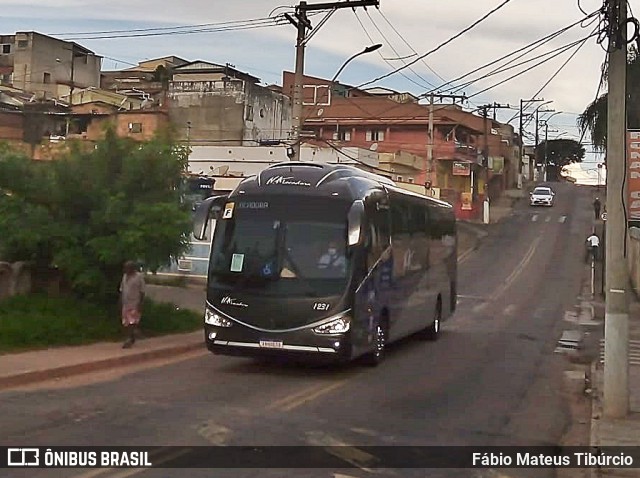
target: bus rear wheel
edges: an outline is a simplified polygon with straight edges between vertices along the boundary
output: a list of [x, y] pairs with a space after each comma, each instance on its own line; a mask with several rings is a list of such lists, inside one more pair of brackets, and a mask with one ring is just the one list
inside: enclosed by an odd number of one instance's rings
[[424, 340], [435, 341], [439, 339], [440, 333], [442, 314], [442, 308], [441, 301], [442, 300], [438, 299], [434, 315], [433, 320], [427, 327], [420, 332], [420, 338]]
[[387, 335], [386, 330], [383, 324], [379, 320], [375, 327], [374, 332], [374, 336], [373, 340], [374, 344], [374, 350], [366, 356], [365, 363], [369, 366], [375, 367], [381, 363], [384, 359], [386, 349]]

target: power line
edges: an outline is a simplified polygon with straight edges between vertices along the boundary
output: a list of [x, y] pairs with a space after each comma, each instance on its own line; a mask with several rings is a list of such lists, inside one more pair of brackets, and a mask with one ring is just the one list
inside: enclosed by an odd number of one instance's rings
[[[394, 48], [392, 44], [375, 22], [367, 10], [365, 10], [365, 14], [366, 13], [370, 21], [385, 41], [396, 55], [400, 57], [399, 52]], [[419, 78], [425, 83], [430, 86], [435, 86], [412, 68], [409, 68], [409, 72], [410, 71]], [[405, 63], [404, 59], [400, 60]], [[425, 85], [417, 85], [423, 87]], [[418, 84], [415, 81], [414, 84]]]
[[[492, 89], [505, 83], [521, 75], [526, 73], [535, 68], [547, 62], [565, 52], [569, 49], [565, 49], [564, 51], [557, 53], [550, 58], [545, 59], [528, 68], [521, 71], [499, 82], [469, 96], [470, 99]], [[583, 39], [579, 45], [577, 49], [571, 56], [569, 60], [582, 48], [588, 39], [595, 35], [592, 34]], [[517, 117], [517, 114], [510, 118], [507, 123], [511, 121]], [[560, 71], [556, 71], [556, 72], [553, 76], [549, 81], [555, 77]], [[567, 62], [564, 63], [560, 69], [564, 68]], [[545, 86], [550, 82], [548, 82], [543, 86], [547, 87]]]
[[270, 27], [279, 26], [285, 24], [284, 17], [279, 17], [274, 18], [243, 21], [243, 24], [213, 27], [195, 28], [188, 30], [175, 30], [148, 32], [109, 34], [111, 35], [96, 34], [84, 36], [68, 37], [63, 39], [70, 41], [83, 40], [130, 38], [192, 34], [201, 33], [211, 33], [235, 31]]
[[[371, 43], [375, 43], [375, 41], [369, 33], [354, 9], [354, 14], [363, 31]], [[419, 87], [424, 88], [424, 84], [420, 84], [405, 74], [401, 73], [402, 76]], [[393, 68], [393, 65], [386, 59], [378, 49], [377, 54], [382, 58], [385, 63]], [[389, 45], [396, 55], [399, 55], [397, 51], [389, 44], [388, 40], [384, 39]], [[411, 71], [419, 77], [420, 76], [412, 70]], [[424, 82], [424, 79], [420, 77]]]
[[[409, 48], [414, 54], [414, 55], [418, 55], [418, 53], [408, 42], [393, 25], [387, 18], [381, 10], [377, 9], [379, 13], [386, 22], [398, 36]], [[436, 76], [443, 81], [447, 81], [441, 76], [435, 70], [422, 59], [421, 58], [421, 62]]]
[[447, 86], [459, 81], [473, 74], [498, 63], [508, 58], [521, 52], [526, 52], [512, 60], [512, 61], [516, 60], [545, 44], [574, 27], [580, 24], [584, 21], [596, 15], [599, 12], [593, 12], [593, 13], [584, 18], [577, 21], [529, 44], [488, 63], [477, 68], [467, 73], [445, 83], [440, 85], [438, 89], [443, 89]]
[[380, 80], [388, 77], [416, 63], [422, 59], [434, 53], [453, 41], [466, 33], [482, 22], [490, 16], [508, 4], [512, 0], [504, 0], [503, 2], [461, 31], [431, 50], [420, 56], [407, 64], [397, 68], [391, 72], [380, 76], [367, 82], [361, 84], [356, 88], [360, 88], [366, 85], [371, 84]]
[[183, 29], [208, 28], [213, 27], [227, 26], [252, 22], [268, 20], [276, 17], [264, 17], [260, 18], [243, 20], [236, 20], [224, 22], [218, 22], [197, 24], [170, 26], [172, 27], [160, 27], [144, 28], [115, 30], [95, 31], [73, 32], [68, 32], [54, 33], [55, 35], [64, 36], [106, 35], [112, 35], [121, 34], [146, 32], [179, 31]]
[[[490, 77], [513, 69], [527, 64], [542, 58], [549, 56], [545, 61], [538, 63], [541, 64], [550, 60], [581, 43], [585, 38], [583, 38], [575, 41], [526, 60], [507, 66], [506, 65], [493, 70], [490, 72], [456, 87], [452, 91], [458, 92], [480, 81]], [[587, 36], [586, 39], [590, 38], [594, 34]]]

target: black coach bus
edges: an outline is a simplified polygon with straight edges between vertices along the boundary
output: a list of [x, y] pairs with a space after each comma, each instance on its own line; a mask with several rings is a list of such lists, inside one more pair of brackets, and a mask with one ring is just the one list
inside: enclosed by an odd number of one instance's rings
[[448, 203], [400, 189], [390, 179], [347, 166], [297, 162], [287, 162], [268, 167], [258, 175], [245, 179], [230, 195], [208, 198], [196, 211], [193, 234], [200, 240], [207, 236], [207, 224], [213, 215], [217, 219], [210, 256], [204, 329], [207, 347], [215, 354], [246, 356], [287, 356], [345, 361], [361, 356], [374, 366], [383, 359], [386, 344], [416, 332], [426, 339], [437, 340], [442, 322], [452, 314], [456, 306], [457, 248], [456, 222], [453, 209]]

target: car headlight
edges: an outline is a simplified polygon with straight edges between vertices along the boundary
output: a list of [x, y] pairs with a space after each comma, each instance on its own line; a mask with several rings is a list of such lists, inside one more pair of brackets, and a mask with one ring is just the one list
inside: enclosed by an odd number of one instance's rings
[[347, 332], [350, 328], [350, 317], [342, 317], [316, 327], [312, 329], [314, 333], [321, 334], [338, 334]]
[[232, 327], [232, 322], [216, 313], [215, 313], [208, 309], [205, 309], [205, 313], [204, 320], [206, 324], [221, 327]]

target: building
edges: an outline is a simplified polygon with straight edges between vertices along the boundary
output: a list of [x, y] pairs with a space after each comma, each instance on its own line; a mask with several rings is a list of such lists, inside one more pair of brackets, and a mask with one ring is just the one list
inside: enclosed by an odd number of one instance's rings
[[18, 32], [13, 35], [0, 36], [0, 80], [2, 85], [9, 85], [34, 94], [37, 99], [59, 98], [72, 93], [75, 88], [99, 87], [101, 63], [102, 58], [90, 50], [76, 43], [61, 40], [35, 32]]
[[222, 65], [201, 61], [194, 61], [172, 69], [172, 78], [169, 85], [168, 108], [171, 120], [178, 133], [191, 144], [253, 146], [261, 142], [287, 139], [291, 128], [291, 103], [289, 98], [274, 89], [259, 85], [259, 78], [240, 71], [228, 64]]
[[107, 90], [133, 98], [137, 98], [148, 103], [152, 102], [157, 106], [163, 106], [166, 101], [166, 96], [173, 69], [188, 63], [187, 60], [174, 56], [169, 56], [140, 62], [137, 66], [117, 71], [102, 71], [101, 76], [101, 88]]

